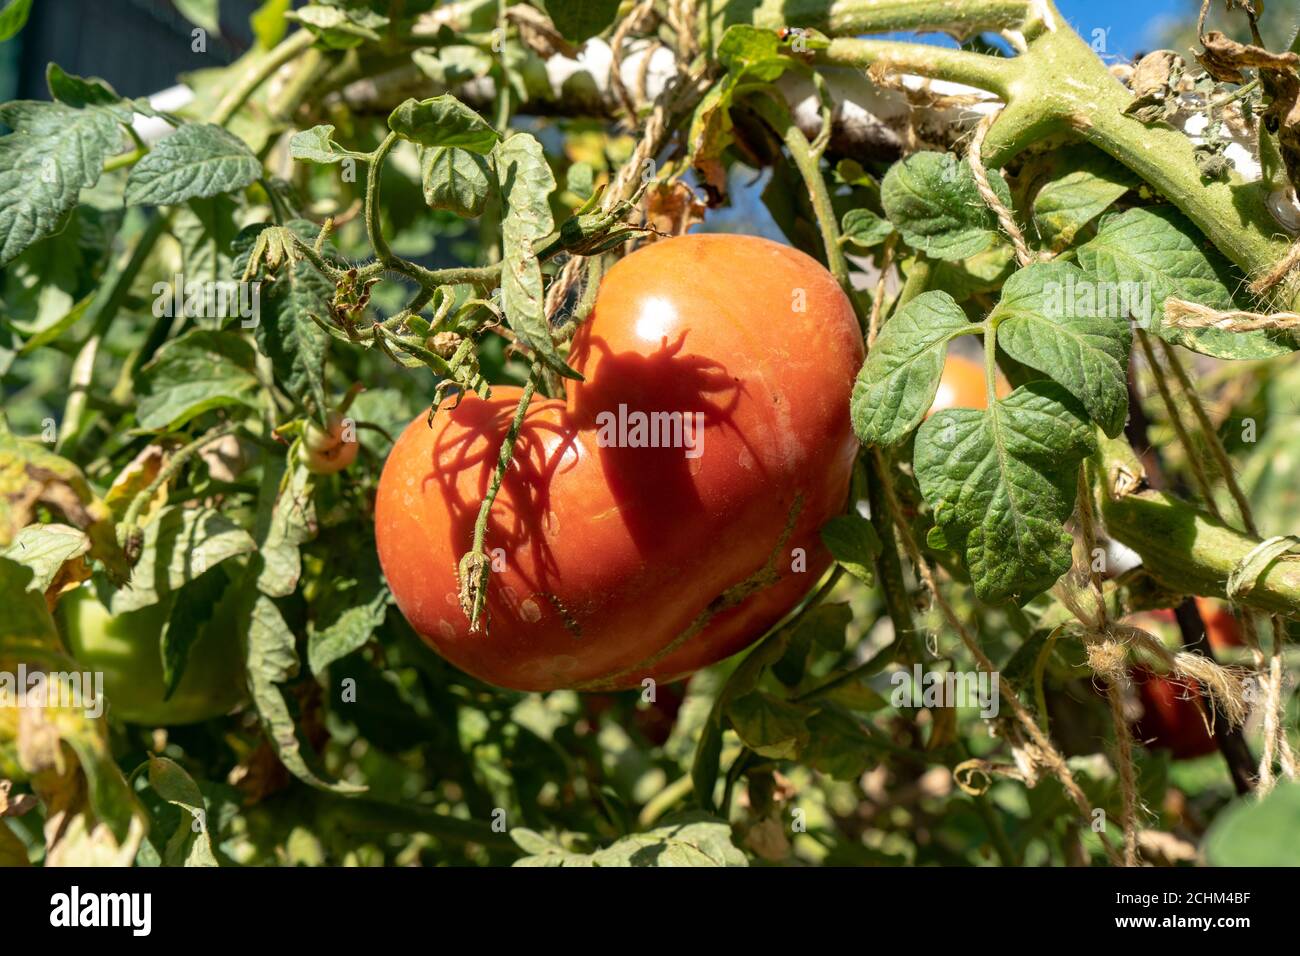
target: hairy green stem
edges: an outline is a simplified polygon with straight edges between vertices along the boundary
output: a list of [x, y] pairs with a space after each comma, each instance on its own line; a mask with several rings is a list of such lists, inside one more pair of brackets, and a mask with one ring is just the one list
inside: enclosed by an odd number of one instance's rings
[[370, 242], [376, 253], [377, 261], [390, 268], [397, 260], [382, 233], [379, 204], [382, 169], [386, 157], [398, 140], [397, 133], [390, 132], [370, 156], [364, 208], [365, 224]]
[[529, 406], [536, 391], [540, 370], [534, 366], [523, 389], [513, 418], [500, 450], [497, 464], [482, 502], [475, 522], [472, 552], [483, 554], [488, 520], [492, 506], [499, 492], [506, 471], [513, 456], [516, 444]]
[[300, 29], [283, 40], [264, 58], [258, 61], [254, 66], [220, 101], [211, 121], [224, 127], [258, 88], [267, 79], [281, 67], [309, 48], [315, 40], [314, 35], [306, 29]]
[[867, 33], [919, 31], [938, 31], [967, 36], [981, 32], [1020, 28], [1024, 22], [1030, 5], [1028, 0], [831, 0], [763, 0], [751, 17], [756, 26], [768, 28], [787, 26], [809, 27], [833, 36], [850, 36]]

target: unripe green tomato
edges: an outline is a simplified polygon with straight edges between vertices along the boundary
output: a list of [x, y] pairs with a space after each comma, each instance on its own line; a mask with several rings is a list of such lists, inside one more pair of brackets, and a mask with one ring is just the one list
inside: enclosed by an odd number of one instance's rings
[[328, 429], [322, 429], [314, 422], [308, 422], [299, 450], [299, 460], [311, 473], [320, 475], [336, 473], [350, 466], [357, 456], [359, 444], [354, 434], [344, 435], [346, 420], [335, 411], [328, 416]]
[[57, 607], [57, 617], [68, 648], [83, 669], [104, 674], [104, 690], [110, 714], [131, 723], [165, 725], [194, 723], [224, 715], [245, 699], [242, 652], [233, 615], [218, 604], [218, 612], [201, 631], [198, 640], [192, 645], [182, 680], [171, 698], [165, 701], [159, 637], [168, 617], [168, 605], [159, 604], [115, 616], [99, 601], [92, 588], [84, 585], [62, 596]]

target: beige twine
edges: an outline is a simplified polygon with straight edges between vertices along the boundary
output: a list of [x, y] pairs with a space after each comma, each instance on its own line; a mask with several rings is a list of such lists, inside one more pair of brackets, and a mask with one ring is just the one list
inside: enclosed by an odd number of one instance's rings
[[1257, 296], [1262, 296], [1283, 281], [1300, 263], [1300, 241], [1296, 241], [1291, 247], [1283, 258], [1274, 268], [1251, 284], [1249, 288], [1252, 293]]
[[985, 202], [994, 213], [1001, 227], [1012, 243], [1019, 264], [1022, 268], [1039, 259], [1030, 249], [1010, 209], [1004, 204], [991, 187], [981, 154], [984, 140], [999, 112], [985, 114], [978, 124], [967, 152], [968, 161], [973, 171], [978, 191]]
[[1171, 327], [1192, 329], [1209, 328], [1236, 333], [1242, 333], [1263, 330], [1287, 330], [1300, 327], [1300, 313], [1282, 312], [1267, 314], [1236, 310], [1218, 311], [1203, 305], [1171, 297], [1165, 301], [1165, 323]]

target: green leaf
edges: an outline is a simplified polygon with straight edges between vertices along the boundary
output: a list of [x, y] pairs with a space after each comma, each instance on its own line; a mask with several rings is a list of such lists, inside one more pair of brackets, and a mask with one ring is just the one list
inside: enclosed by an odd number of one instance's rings
[[308, 624], [308, 664], [313, 674], [321, 675], [329, 665], [363, 646], [383, 623], [386, 613], [388, 595], [373, 547], [363, 548], [358, 562], [347, 570], [327, 565], [322, 591], [312, 605], [312, 617]]
[[61, 646], [61, 640], [41, 589], [37, 587], [36, 575], [32, 569], [0, 553], [0, 593], [5, 594], [5, 613], [0, 618], [0, 646], [6, 653], [32, 647], [54, 650]]
[[294, 133], [290, 139], [290, 153], [293, 159], [322, 164], [335, 164], [347, 158], [368, 160], [370, 156], [366, 153], [349, 150], [338, 145], [333, 138], [335, 127], [331, 124], [324, 124]]
[[281, 41], [287, 31], [288, 22], [284, 16], [292, 7], [293, 0], [266, 0], [250, 15], [249, 22], [259, 48], [267, 52]]
[[278, 758], [295, 777], [315, 788], [341, 794], [363, 793], [366, 788], [342, 781], [330, 782], [314, 767], [315, 761], [310, 749], [298, 736], [297, 726], [279, 685], [297, 675], [299, 668], [294, 636], [274, 602], [266, 594], [253, 595], [248, 635], [247, 670], [250, 693], [267, 736]]
[[1215, 820], [1206, 836], [1204, 847], [1207, 860], [1214, 867], [1295, 867], [1297, 860], [1296, 834], [1300, 832], [1300, 783], [1283, 780], [1262, 800], [1257, 801], [1250, 797], [1239, 798]]
[[359, 6], [348, 8], [318, 4], [310, 4], [293, 11], [292, 16], [318, 38], [327, 48], [341, 50], [353, 48], [366, 41], [378, 42], [383, 38], [377, 31], [387, 26], [389, 18]]
[[212, 283], [229, 281], [233, 271], [234, 252], [232, 247], [239, 230], [236, 216], [238, 205], [234, 198], [228, 195], [219, 195], [213, 197], [192, 199], [174, 212], [171, 231], [181, 245], [182, 265], [186, 282]]
[[580, 43], [600, 33], [613, 23], [619, 9], [619, 0], [546, 0], [545, 8], [556, 28], [565, 38], [575, 43]]
[[316, 517], [312, 494], [314, 477], [301, 464], [293, 462], [286, 478], [282, 480], [284, 465], [282, 461], [279, 468], [266, 468], [263, 478], [259, 518], [260, 538], [257, 588], [262, 593], [276, 598], [288, 596], [296, 590], [301, 573], [301, 545], [313, 538], [316, 532]]
[[[49, 63], [46, 72], [46, 80], [52, 99], [76, 109], [100, 107], [110, 110], [117, 120], [124, 123], [131, 122], [135, 110], [135, 104], [123, 98], [105, 81], [96, 77], [85, 78], [70, 74], [54, 63]], [[151, 109], [146, 105], [141, 105], [141, 112], [152, 113]]]
[[1138, 178], [1123, 165], [1095, 148], [1077, 145], [1068, 150], [1057, 151], [1052, 157], [1054, 178], [1040, 189], [1034, 201], [1034, 220], [1043, 241], [1050, 249], [1061, 250], [1072, 244], [1079, 231], [1137, 184]]
[[412, 52], [412, 59], [416, 66], [437, 83], [445, 87], [454, 87], [487, 75], [494, 65], [492, 56], [480, 48], [467, 44], [450, 44], [434, 49], [423, 49]]
[[17, 34], [26, 23], [29, 16], [33, 0], [8, 0], [0, 11], [0, 42], [8, 40]]
[[1111, 301], [1093, 279], [1077, 267], [1067, 262], [1035, 263], [1013, 274], [1004, 286], [1000, 300], [990, 314], [989, 321], [997, 326], [996, 344], [1012, 358], [1052, 377], [1076, 397], [1108, 437], [1114, 438], [1122, 432], [1128, 409], [1127, 370], [1132, 334], [1124, 310]]
[[0, 556], [32, 569], [34, 576], [27, 588], [43, 594], [55, 580], [66, 561], [81, 557], [89, 551], [91, 543], [87, 535], [80, 529], [65, 524], [49, 523], [29, 525], [19, 530], [7, 548], [0, 548]]
[[837, 708], [828, 707], [812, 715], [807, 722], [808, 742], [799, 754], [799, 759], [813, 769], [839, 780], [855, 780], [878, 763], [880, 749], [852, 716]]
[[531, 855], [515, 861], [514, 865], [524, 867], [702, 867], [747, 866], [746, 855], [733, 845], [730, 824], [706, 814], [694, 812], [666, 818], [656, 827], [646, 832], [627, 835], [608, 847], [591, 854], [576, 853], [564, 850], [559, 844], [523, 828], [512, 828], [511, 835], [519, 846]]
[[186, 124], [162, 139], [130, 170], [123, 197], [128, 205], [175, 205], [196, 197], [208, 197], [244, 189], [262, 176], [262, 165], [241, 139], [214, 124]]
[[855, 382], [851, 400], [852, 423], [855, 431], [865, 444], [891, 445], [900, 442], [921, 422], [933, 403], [941, 378], [948, 342], [956, 336], [977, 331], [978, 327], [971, 324], [962, 310], [946, 292], [930, 291], [915, 297], [884, 325]]
[[869, 587], [874, 583], [873, 563], [881, 548], [881, 543], [871, 523], [854, 512], [834, 517], [821, 528], [820, 536], [836, 561], [849, 573]]
[[534, 245], [555, 228], [548, 198], [557, 185], [540, 143], [528, 133], [516, 133], [500, 144], [495, 153], [496, 167], [504, 207], [501, 227], [503, 239], [502, 301], [507, 321], [514, 332], [552, 370], [565, 377], [581, 380], [582, 376], [567, 365], [556, 348], [545, 312], [542, 274]]
[[201, 573], [177, 592], [161, 636], [162, 673], [164, 686], [164, 699], [170, 699], [179, 686], [185, 673], [191, 649], [200, 636], [201, 629], [212, 619], [214, 609], [226, 591], [229, 578], [222, 572], [214, 568]]
[[766, 693], [756, 691], [733, 700], [727, 710], [727, 716], [744, 744], [759, 755], [775, 759], [793, 759], [808, 741], [807, 710]]
[[169, 506], [161, 510], [155, 519], [144, 526], [143, 548], [128, 585], [113, 592], [107, 604], [114, 615], [128, 613], [157, 603], [169, 595], [177, 592], [227, 559], [252, 552], [255, 547], [252, 537], [243, 529], [215, 509]]
[[239, 405], [256, 409], [259, 386], [254, 374], [255, 354], [251, 345], [239, 336], [213, 330], [195, 329], [165, 344], [142, 371], [137, 414], [140, 427], [150, 430], [177, 428], [198, 415], [215, 408]]
[[726, 30], [718, 47], [717, 57], [734, 80], [744, 79], [760, 82], [770, 82], [776, 79], [787, 69], [799, 61], [782, 51], [779, 37], [775, 31], [746, 24], [733, 24]]
[[986, 410], [948, 409], [935, 414], [921, 426], [915, 442], [914, 467], [921, 491], [949, 543], [963, 552], [978, 598], [987, 603], [1000, 603], [1012, 597], [1023, 602], [1052, 586], [1071, 564], [1071, 537], [1062, 527], [1075, 506], [1078, 462], [1096, 447], [1084, 409], [1062, 386], [1041, 379], [1021, 387]]
[[1173, 207], [1137, 208], [1103, 218], [1096, 236], [1077, 250], [1078, 264], [1101, 280], [1112, 283], [1139, 283], [1142, 290], [1149, 290], [1149, 315], [1135, 315], [1142, 325], [1166, 341], [1204, 354], [1227, 359], [1264, 359], [1292, 353], [1292, 349], [1279, 334], [1266, 331], [1235, 333], [1218, 329], [1187, 329], [1168, 327], [1162, 322], [1165, 299], [1172, 296], [1224, 311], [1235, 308], [1231, 289], [1238, 284], [1227, 261], [1206, 242], [1194, 225]]
[[401, 137], [426, 147], [457, 147], [479, 153], [489, 153], [501, 139], [494, 129], [477, 113], [450, 94], [443, 94], [423, 101], [408, 99], [392, 111], [388, 120], [390, 129]]
[[[945, 260], [963, 259], [986, 250], [999, 236], [996, 216], [980, 196], [970, 164], [945, 153], [918, 152], [893, 165], [883, 180], [881, 197], [886, 214], [908, 244], [934, 258]], [[1013, 205], [1009, 190], [999, 171], [989, 170], [989, 184], [1008, 209]]]
[[871, 248], [884, 242], [894, 231], [893, 225], [870, 210], [865, 208], [851, 209], [844, 215], [841, 228], [844, 239], [861, 248]]
[[[287, 268], [282, 268], [273, 278], [261, 282], [260, 316], [253, 333], [259, 350], [270, 359], [276, 381], [311, 414], [323, 420], [327, 407], [324, 385], [324, 366], [330, 337], [311, 317], [327, 318], [335, 290], [334, 284], [317, 270], [308, 259], [295, 257]], [[254, 226], [242, 232], [235, 242], [234, 272], [242, 274], [256, 238], [262, 227]], [[283, 226], [309, 245], [315, 241], [320, 228], [309, 221], [294, 219]]]
[[148, 762], [148, 783], [162, 799], [184, 811], [180, 823], [168, 841], [163, 856], [163, 864], [167, 866], [218, 866], [209, 837], [207, 815], [203, 797], [196, 783], [182, 767], [167, 757], [150, 755]]
[[178, 11], [193, 24], [215, 35], [220, 35], [219, 14], [219, 0], [173, 0]]
[[81, 189], [93, 186], [99, 180], [105, 160], [121, 148], [121, 127], [109, 112], [99, 109], [78, 110], [61, 103], [18, 101], [0, 105], [0, 122], [11, 127], [14, 131], [0, 140], [0, 265], [5, 265], [33, 243], [59, 230], [67, 213], [75, 206]]
[[433, 209], [450, 211], [461, 217], [474, 218], [482, 213], [488, 199], [491, 170], [489, 162], [485, 156], [468, 150], [451, 147], [420, 148], [421, 175], [424, 197], [427, 205]]

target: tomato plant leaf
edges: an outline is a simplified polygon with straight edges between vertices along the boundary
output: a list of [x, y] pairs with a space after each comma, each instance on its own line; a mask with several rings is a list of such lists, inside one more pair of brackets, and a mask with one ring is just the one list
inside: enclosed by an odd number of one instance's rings
[[169, 505], [161, 510], [155, 520], [145, 525], [142, 550], [128, 585], [114, 592], [106, 603], [115, 616], [152, 605], [177, 592], [227, 559], [252, 552], [256, 546], [249, 533], [215, 509]]
[[297, 675], [299, 668], [294, 636], [274, 602], [264, 593], [253, 595], [248, 633], [247, 672], [249, 691], [265, 731], [278, 758], [296, 778], [318, 789], [344, 794], [364, 792], [366, 788], [343, 781], [331, 782], [315, 769], [316, 759], [309, 746], [299, 739], [297, 726], [279, 685]]
[[1219, 329], [1188, 329], [1165, 326], [1162, 313], [1166, 299], [1173, 296], [1220, 310], [1235, 308], [1232, 290], [1237, 284], [1228, 261], [1210, 247], [1193, 224], [1173, 207], [1136, 208], [1103, 217], [1096, 236], [1078, 249], [1078, 264], [1102, 281], [1117, 284], [1125, 283], [1149, 293], [1150, 316], [1136, 316], [1143, 326], [1170, 343], [1222, 359], [1263, 359], [1288, 354], [1293, 350], [1277, 334], [1266, 331], [1235, 333]]
[[[311, 317], [327, 318], [335, 290], [334, 284], [304, 257], [293, 256], [288, 266], [260, 282], [260, 314], [254, 327], [254, 336], [260, 351], [270, 359], [276, 380], [313, 415], [323, 421], [327, 405], [324, 389], [324, 366], [330, 337]], [[254, 226], [243, 231], [234, 243], [233, 273], [242, 275], [259, 232], [266, 227]], [[320, 228], [306, 220], [294, 219], [284, 225], [308, 245], [315, 241]]]
[[209, 835], [205, 802], [197, 784], [181, 766], [167, 757], [149, 755], [147, 774], [150, 786], [166, 802], [183, 810], [181, 821], [167, 842], [162, 859], [166, 866], [217, 866]]
[[101, 109], [76, 109], [61, 103], [18, 101], [0, 105], [0, 122], [14, 131], [0, 139], [0, 265], [5, 265], [33, 243], [54, 233], [77, 201], [80, 190], [98, 183], [106, 157], [119, 151], [122, 141], [121, 128], [111, 113]]
[[979, 331], [947, 292], [935, 290], [916, 296], [884, 325], [855, 382], [851, 399], [853, 428], [864, 443], [888, 446], [900, 442], [919, 424], [933, 403], [940, 382], [949, 341], [959, 335]]
[[565, 38], [575, 43], [580, 43], [600, 33], [613, 23], [619, 7], [619, 0], [547, 0], [545, 8], [556, 28]]
[[1063, 249], [1072, 244], [1080, 230], [1097, 217], [1138, 183], [1137, 177], [1124, 166], [1101, 151], [1091, 147], [1077, 146], [1052, 154], [1054, 178], [1040, 189], [1035, 198], [1033, 208], [1034, 222], [1044, 243], [1052, 249]]
[[1035, 263], [1014, 273], [1003, 287], [1002, 296], [988, 318], [997, 327], [996, 344], [1012, 358], [1052, 377], [1076, 397], [1109, 438], [1121, 433], [1128, 412], [1127, 365], [1133, 336], [1122, 309], [1114, 309], [1103, 294], [1098, 302], [1096, 283], [1078, 267], [1066, 262]]
[[218, 196], [192, 199], [174, 212], [171, 231], [181, 246], [183, 272], [188, 282], [216, 283], [230, 281], [234, 266], [233, 242], [240, 231], [235, 217], [239, 205], [231, 195], [223, 194]]
[[432, 209], [450, 211], [461, 217], [472, 218], [482, 214], [488, 198], [491, 169], [487, 158], [481, 154], [455, 147], [422, 148], [420, 150], [421, 177], [425, 202]]
[[837, 562], [849, 573], [869, 587], [874, 583], [873, 563], [881, 548], [881, 542], [871, 523], [854, 512], [837, 516], [823, 526], [820, 533], [822, 540]]
[[200, 574], [176, 592], [161, 637], [160, 645], [165, 700], [169, 700], [178, 688], [185, 673], [190, 651], [204, 627], [212, 618], [214, 609], [226, 590], [229, 578], [223, 571], [213, 568]]
[[1204, 847], [1207, 858], [1214, 867], [1287, 867], [1295, 865], [1295, 847], [1292, 839], [1279, 839], [1280, 835], [1296, 833], [1300, 828], [1300, 783], [1283, 780], [1264, 799], [1256, 801], [1248, 797], [1237, 800], [1215, 821], [1206, 837]]
[[626, 836], [607, 847], [590, 854], [577, 853], [566, 850], [558, 843], [525, 828], [513, 828], [510, 832], [512, 838], [528, 855], [513, 863], [520, 867], [701, 867], [748, 866], [747, 857], [732, 842], [731, 827], [727, 822], [697, 811], [665, 818], [651, 830]]
[[828, 774], [838, 780], [854, 780], [877, 764], [880, 754], [880, 749], [856, 720], [838, 707], [824, 707], [807, 720], [808, 740], [800, 752], [799, 759], [817, 771]]
[[185, 124], [156, 143], [150, 152], [133, 166], [127, 180], [124, 196], [127, 205], [175, 205], [196, 197], [207, 197], [242, 190], [262, 176], [262, 165], [243, 140], [214, 124]]
[[344, 572], [330, 564], [325, 567], [329, 575], [323, 579], [319, 595], [312, 607], [312, 616], [308, 624], [308, 664], [313, 674], [320, 675], [331, 664], [366, 644], [383, 623], [387, 611], [388, 591], [384, 584], [372, 542], [368, 542], [355, 569]]
[[219, 14], [219, 0], [173, 0], [178, 11], [191, 23], [214, 35], [220, 35]]
[[[886, 214], [908, 245], [942, 261], [963, 259], [988, 249], [999, 236], [996, 217], [981, 197], [970, 164], [945, 153], [918, 152], [894, 164], [882, 181], [881, 198]], [[998, 170], [988, 170], [990, 186], [1009, 209], [1013, 203], [1006, 183]]]
[[565, 377], [581, 380], [582, 376], [566, 364], [556, 348], [545, 312], [542, 274], [534, 245], [555, 228], [548, 198], [557, 185], [540, 143], [529, 134], [515, 133], [496, 149], [495, 159], [503, 203], [502, 236], [504, 266], [501, 280], [502, 304], [510, 327], [550, 369]]
[[261, 507], [258, 518], [260, 564], [257, 581], [259, 592], [273, 597], [284, 597], [293, 593], [298, 584], [302, 568], [300, 547], [315, 536], [317, 527], [313, 496], [313, 476], [301, 464], [293, 463], [286, 474], [282, 468], [267, 468], [263, 476]]
[[137, 408], [139, 427], [151, 430], [178, 428], [196, 416], [215, 408], [239, 405], [255, 408], [259, 385], [254, 374], [255, 354], [251, 344], [239, 337], [208, 329], [194, 329], [165, 344], [141, 372], [141, 388]]
[[90, 550], [91, 544], [89, 537], [80, 529], [60, 523], [31, 524], [19, 530], [7, 548], [0, 548], [0, 555], [32, 569], [34, 576], [27, 588], [46, 593], [59, 577], [66, 563], [80, 558]]
[[844, 215], [841, 226], [841, 231], [845, 240], [860, 248], [869, 248], [882, 244], [894, 231], [893, 225], [870, 210], [865, 208], [851, 209]]
[[340, 50], [351, 49], [367, 41], [378, 42], [383, 38], [377, 31], [387, 26], [389, 18], [363, 7], [344, 8], [336, 6], [320, 4], [309, 4], [294, 11], [292, 16], [315, 36], [326, 48]]
[[290, 153], [293, 159], [320, 164], [335, 164], [347, 158], [369, 160], [369, 154], [345, 149], [336, 143], [333, 138], [335, 127], [331, 124], [323, 124], [293, 134], [290, 139]]
[[388, 119], [390, 129], [402, 138], [426, 147], [455, 147], [479, 153], [490, 153], [501, 139], [497, 132], [476, 112], [448, 93], [420, 101], [408, 99], [393, 110]]
[[1078, 462], [1096, 446], [1083, 406], [1059, 384], [1041, 380], [1024, 385], [986, 410], [947, 408], [923, 423], [916, 437], [914, 465], [921, 491], [949, 542], [964, 554], [978, 598], [988, 603], [1000, 603], [1010, 598], [1025, 600], [1050, 587], [1070, 567], [1072, 538], [1062, 528], [1075, 506]]
[[808, 713], [805, 708], [782, 700], [768, 693], [755, 691], [733, 700], [728, 707], [727, 715], [733, 727], [745, 745], [758, 754], [775, 759], [792, 759], [808, 741], [807, 719]]
[[437, 83], [447, 87], [453, 87], [487, 75], [495, 65], [492, 56], [480, 48], [467, 44], [449, 44], [435, 49], [416, 50], [412, 54], [412, 60], [416, 66]]

